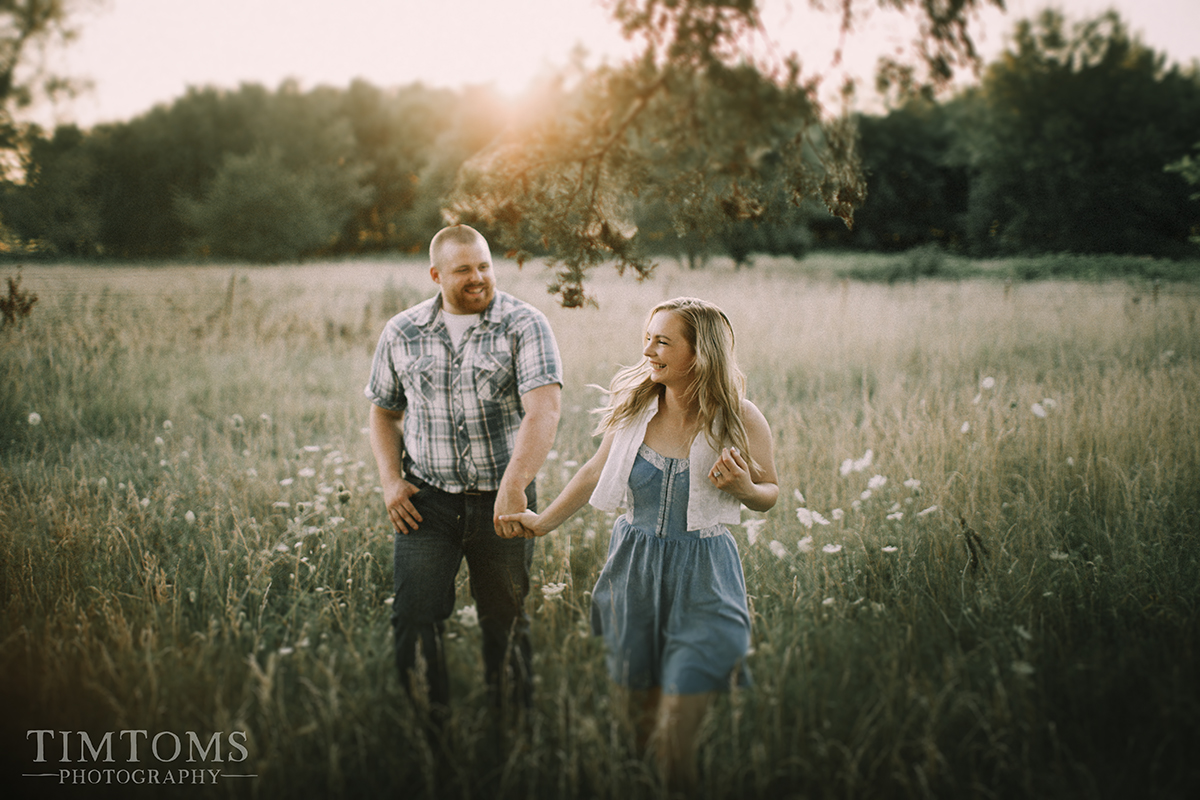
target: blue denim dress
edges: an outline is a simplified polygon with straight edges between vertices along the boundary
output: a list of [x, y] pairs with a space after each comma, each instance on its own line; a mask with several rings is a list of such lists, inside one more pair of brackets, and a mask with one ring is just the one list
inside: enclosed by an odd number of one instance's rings
[[750, 645], [750, 623], [743, 572], [735, 541], [727, 529], [720, 525], [696, 531], [685, 530], [689, 487], [689, 460], [664, 457], [643, 444], [639, 449], [629, 479], [631, 506], [615, 523], [606, 562], [592, 594], [592, 631], [606, 639], [608, 672], [616, 683], [636, 691], [659, 687], [667, 694], [688, 694], [727, 690], [733, 682], [749, 684], [749, 674], [743, 662]]

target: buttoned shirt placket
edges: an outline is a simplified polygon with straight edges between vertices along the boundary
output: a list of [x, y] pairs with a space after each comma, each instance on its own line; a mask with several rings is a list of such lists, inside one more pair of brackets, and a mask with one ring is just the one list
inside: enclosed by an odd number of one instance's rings
[[461, 484], [469, 491], [473, 491], [478, 483], [478, 472], [473, 460], [470, 439], [467, 429], [466, 408], [462, 387], [463, 375], [463, 356], [467, 343], [480, 323], [476, 323], [463, 332], [457, 350], [453, 345], [448, 332], [443, 323], [441, 330], [441, 338], [451, 354], [450, 363], [450, 396], [455, 434], [455, 451], [457, 459], [457, 470]]

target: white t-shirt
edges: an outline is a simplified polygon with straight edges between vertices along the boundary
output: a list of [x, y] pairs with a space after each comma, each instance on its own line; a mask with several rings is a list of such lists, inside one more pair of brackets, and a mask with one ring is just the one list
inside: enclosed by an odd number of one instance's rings
[[481, 316], [480, 313], [476, 313], [463, 315], [452, 314], [443, 309], [443, 318], [451, 337], [454, 348], [457, 350], [464, 334], [466, 330], [478, 322]]

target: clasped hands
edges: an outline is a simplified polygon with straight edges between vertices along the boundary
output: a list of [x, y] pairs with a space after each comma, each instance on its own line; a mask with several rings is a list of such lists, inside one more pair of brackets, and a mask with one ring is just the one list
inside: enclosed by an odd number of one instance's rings
[[[720, 456], [708, 472], [708, 478], [714, 487], [739, 497], [743, 496], [753, 485], [748, 463], [736, 447], [728, 447], [723, 449]], [[496, 526], [497, 534], [503, 538], [532, 538], [544, 536], [553, 529], [543, 525], [539, 514], [527, 509], [517, 513], [500, 513], [499, 498], [497, 502]]]

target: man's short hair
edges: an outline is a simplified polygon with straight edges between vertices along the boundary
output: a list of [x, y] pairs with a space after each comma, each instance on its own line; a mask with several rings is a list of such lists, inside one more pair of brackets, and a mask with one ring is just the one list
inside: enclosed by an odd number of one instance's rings
[[431, 265], [437, 266], [437, 254], [443, 246], [447, 244], [472, 245], [481, 242], [487, 247], [486, 238], [475, 229], [466, 225], [460, 224], [444, 228], [437, 233], [431, 241], [429, 252]]

